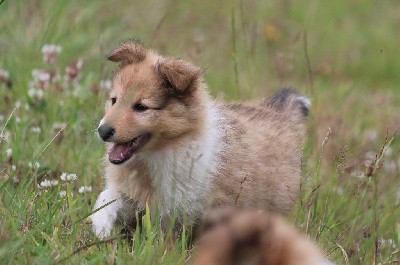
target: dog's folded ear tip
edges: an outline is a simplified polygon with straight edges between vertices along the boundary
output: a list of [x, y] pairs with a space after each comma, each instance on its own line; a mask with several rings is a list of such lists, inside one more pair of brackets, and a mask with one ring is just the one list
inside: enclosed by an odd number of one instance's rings
[[177, 92], [181, 93], [187, 91], [191, 87], [197, 87], [193, 83], [197, 79], [201, 77], [202, 73], [202, 69], [197, 66], [193, 64], [180, 59], [174, 59], [168, 58], [157, 62], [156, 66], [157, 70], [161, 75], [164, 78], [174, 87]]
[[140, 42], [139, 42], [135, 40], [130, 40], [122, 43], [109, 54], [106, 57], [107, 60], [114, 62], [121, 62], [130, 63], [143, 61], [146, 57], [147, 53], [147, 51]]

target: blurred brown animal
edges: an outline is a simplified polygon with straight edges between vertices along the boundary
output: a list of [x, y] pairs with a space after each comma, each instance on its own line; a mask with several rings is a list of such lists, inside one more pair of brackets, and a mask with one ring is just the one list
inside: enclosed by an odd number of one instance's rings
[[286, 223], [281, 217], [264, 213], [260, 211], [245, 210], [241, 210], [230, 208], [223, 208], [211, 212], [206, 219], [204, 228], [205, 232], [194, 249], [195, 253], [192, 262], [193, 265], [317, 265], [330, 264], [325, 259], [315, 244], [298, 233], [295, 228]]
[[107, 59], [121, 64], [114, 76], [105, 115], [100, 123], [98, 130], [100, 136], [107, 144], [108, 151], [105, 160], [106, 189], [100, 194], [94, 209], [105, 206], [91, 216], [93, 230], [100, 237], [109, 236], [116, 219], [128, 225], [137, 210], [143, 210], [147, 202], [154, 213], [158, 212], [163, 216], [180, 215], [195, 221], [207, 207], [224, 206], [234, 206], [258, 209], [279, 213], [286, 213], [291, 210], [298, 197], [300, 182], [301, 147], [305, 136], [307, 115], [309, 110], [309, 100], [290, 89], [284, 89], [271, 98], [265, 98], [251, 102], [228, 103], [215, 101], [210, 97], [200, 68], [186, 61], [164, 57], [132, 40], [113, 50]]

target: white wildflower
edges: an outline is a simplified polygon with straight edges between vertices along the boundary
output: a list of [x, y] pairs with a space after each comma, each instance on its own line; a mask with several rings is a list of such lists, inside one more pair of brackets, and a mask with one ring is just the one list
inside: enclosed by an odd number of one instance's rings
[[13, 153], [11, 148], [8, 148], [6, 151], [7, 160], [8, 158], [9, 160], [12, 156], [12, 152]]
[[20, 123], [21, 121], [21, 117], [20, 116], [16, 116], [15, 119], [16, 123]]
[[19, 100], [15, 102], [15, 108], [18, 109], [22, 106], [21, 100], [20, 102]]
[[41, 133], [41, 128], [39, 126], [35, 126], [35, 127], [30, 128], [30, 131], [33, 133], [37, 133], [37, 134]]
[[73, 173], [69, 174], [68, 173], [67, 180], [69, 181], [73, 181], [77, 179], [77, 175]]
[[6, 142], [10, 142], [11, 134], [9, 131], [4, 130], [2, 136], [0, 133], [0, 142], [4, 140]]
[[5, 70], [1, 69], [0, 70], [0, 79], [4, 79], [5, 80], [9, 79], [9, 72]]
[[60, 45], [50, 44], [45, 44], [42, 48], [43, 58], [44, 62], [51, 64], [53, 64], [55, 63], [57, 58], [57, 54], [58, 54], [62, 51], [62, 47]]
[[39, 169], [41, 167], [40, 163], [36, 161], [36, 162], [33, 163], [31, 162], [28, 163], [28, 167], [30, 168], [34, 168]]
[[39, 89], [36, 91], [36, 97], [39, 99], [43, 99], [44, 95], [43, 90]]
[[364, 167], [369, 168], [373, 167], [373, 166], [375, 163], [377, 158], [376, 153], [372, 151], [369, 151], [364, 154], [364, 158], [363, 163]]
[[51, 76], [49, 72], [47, 72], [44, 70], [39, 69], [35, 69], [33, 70], [32, 71], [32, 75], [35, 81], [46, 82], [50, 81]]
[[36, 99], [40, 101], [43, 99], [44, 95], [43, 91], [42, 89], [38, 89], [34, 87], [30, 87], [28, 91], [28, 96], [33, 99]]
[[65, 190], [63, 190], [59, 192], [59, 196], [61, 197], [65, 197], [67, 193]]
[[81, 186], [78, 191], [80, 193], [90, 192], [92, 191], [92, 187], [90, 186]]
[[394, 240], [393, 239], [389, 239], [379, 238], [378, 240], [378, 244], [379, 248], [389, 247], [390, 248], [396, 248], [396, 245]]
[[62, 51], [62, 47], [60, 45], [50, 44], [46, 44], [44, 45], [43, 45], [41, 50], [43, 54], [47, 53], [51, 53], [55, 52], [56, 53], [60, 53]]
[[110, 90], [112, 86], [112, 81], [110, 80], [102, 80], [100, 83], [100, 87], [101, 89]]
[[11, 88], [12, 86], [12, 82], [9, 77], [9, 72], [5, 70], [1, 69], [0, 70], [0, 83], [5, 83], [7, 87]]
[[11, 169], [13, 170], [11, 171], [16, 171], [16, 165], [12, 165]]
[[67, 124], [67, 123], [60, 122], [56, 122], [55, 124], [54, 122], [53, 129], [56, 130], [61, 130], [65, 128]]
[[365, 177], [365, 175], [362, 171], [356, 170], [352, 172], [351, 175], [353, 177], [355, 177], [361, 179]]
[[70, 174], [63, 172], [60, 177], [61, 180], [64, 181], [75, 181], [77, 179], [77, 175], [74, 173], [68, 173]]
[[0, 121], [3, 121], [4, 119], [4, 115], [0, 114]]
[[364, 155], [365, 159], [369, 159], [374, 160], [376, 159], [376, 153], [373, 151], [367, 151]]
[[48, 188], [53, 186], [57, 186], [58, 184], [58, 180], [51, 180], [45, 179], [40, 182], [40, 187], [44, 188]]

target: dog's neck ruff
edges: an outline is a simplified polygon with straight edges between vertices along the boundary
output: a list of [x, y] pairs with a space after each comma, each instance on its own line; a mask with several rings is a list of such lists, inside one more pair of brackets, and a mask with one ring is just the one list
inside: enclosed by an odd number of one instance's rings
[[217, 106], [210, 102], [206, 109], [207, 110], [204, 129], [198, 138], [187, 142], [178, 148], [170, 148], [152, 153], [145, 158], [153, 184], [154, 191], [152, 204], [157, 207], [161, 215], [171, 215], [179, 212], [190, 215], [195, 214], [202, 210], [213, 179], [218, 171], [221, 164], [220, 157], [224, 147], [222, 123], [222, 116]]

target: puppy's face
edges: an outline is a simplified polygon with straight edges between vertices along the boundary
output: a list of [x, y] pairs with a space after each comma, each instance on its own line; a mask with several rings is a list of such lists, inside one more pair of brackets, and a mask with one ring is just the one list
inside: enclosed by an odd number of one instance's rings
[[122, 63], [120, 67], [114, 76], [113, 83], [106, 106], [106, 113], [99, 126], [98, 131], [101, 138], [105, 141], [110, 143], [108, 154], [110, 162], [114, 164], [128, 163], [139, 153], [151, 152], [177, 142], [181, 138], [198, 130], [202, 117], [201, 113], [204, 106], [201, 95], [199, 92], [201, 84], [201, 72], [199, 68], [183, 61], [163, 58], [151, 51], [146, 50], [136, 42], [128, 42], [120, 46], [109, 55], [109, 60]]

